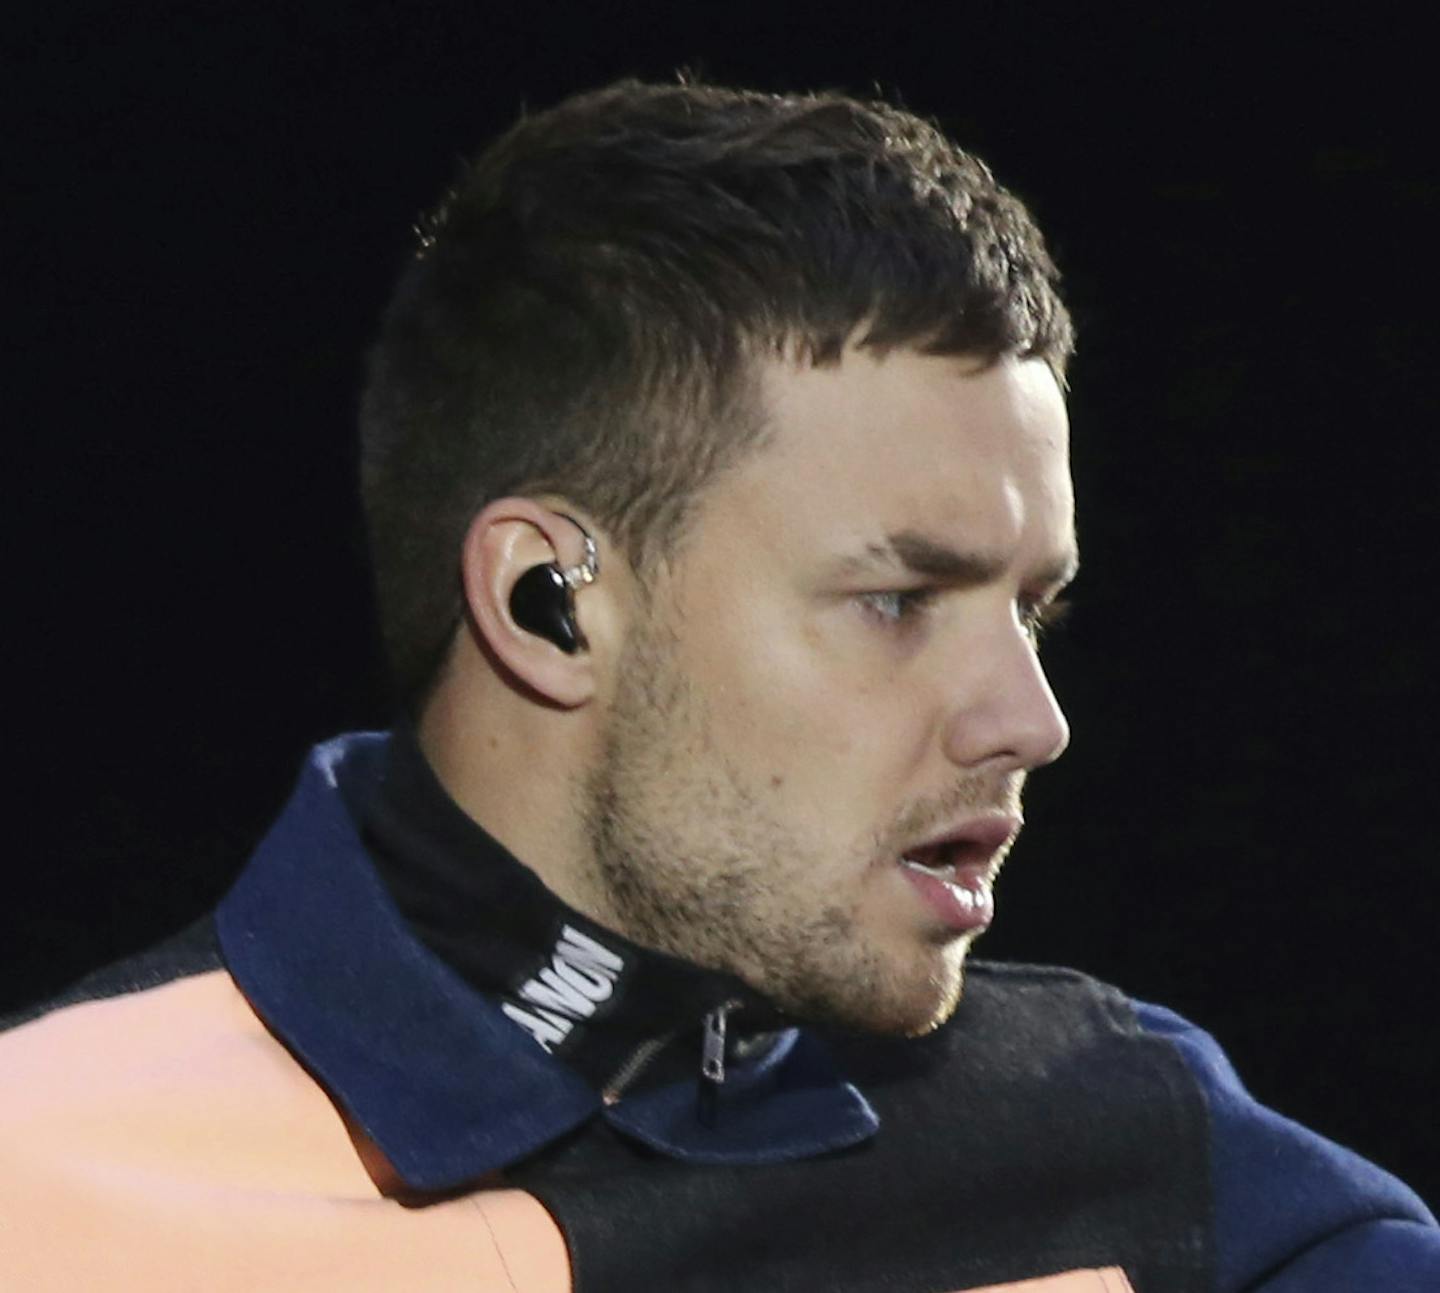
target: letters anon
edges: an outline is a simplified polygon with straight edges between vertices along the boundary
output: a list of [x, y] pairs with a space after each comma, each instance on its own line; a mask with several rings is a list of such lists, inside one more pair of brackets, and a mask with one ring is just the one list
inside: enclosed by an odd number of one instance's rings
[[568, 924], [564, 925], [549, 962], [519, 988], [519, 1001], [508, 999], [501, 1006], [507, 1016], [526, 1029], [548, 1053], [567, 1038], [576, 1022], [590, 1018], [600, 1003], [610, 998], [624, 965], [622, 957]]

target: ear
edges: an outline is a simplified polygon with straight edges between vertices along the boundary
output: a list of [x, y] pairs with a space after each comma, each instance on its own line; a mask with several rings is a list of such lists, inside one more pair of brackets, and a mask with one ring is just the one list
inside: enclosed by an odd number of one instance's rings
[[[581, 563], [584, 557], [584, 536], [574, 523], [532, 498], [508, 497], [492, 501], [472, 521], [462, 546], [461, 563], [464, 593], [471, 620], [492, 657], [518, 681], [540, 698], [564, 709], [584, 705], [595, 693], [595, 666], [588, 650], [568, 654], [546, 637], [517, 625], [510, 608], [514, 585], [535, 566], [555, 562], [562, 570]], [[574, 593], [576, 619], [583, 624], [586, 588]]]

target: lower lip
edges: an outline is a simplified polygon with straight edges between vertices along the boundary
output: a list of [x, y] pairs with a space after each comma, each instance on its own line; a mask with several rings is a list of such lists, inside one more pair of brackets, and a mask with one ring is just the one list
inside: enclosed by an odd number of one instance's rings
[[957, 868], [955, 881], [949, 882], [901, 864], [900, 870], [935, 917], [947, 927], [957, 932], [976, 932], [986, 929], [994, 918], [993, 894], [985, 880], [983, 868], [963, 866]]

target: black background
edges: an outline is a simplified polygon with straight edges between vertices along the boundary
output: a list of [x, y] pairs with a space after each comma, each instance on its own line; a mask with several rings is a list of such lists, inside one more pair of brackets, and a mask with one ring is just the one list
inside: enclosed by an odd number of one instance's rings
[[912, 3], [853, 10], [817, 5], [247, 3], [119, 3], [8, 11], [6, 239], [4, 453], [11, 811], [1, 1004], [17, 1004], [175, 928], [217, 898], [282, 800], [307, 747], [327, 734], [386, 722], [354, 487], [352, 428], [363, 353], [419, 212], [435, 200], [457, 164], [517, 114], [625, 74], [667, 79], [677, 66], [768, 89], [875, 90], [941, 122], [1033, 206], [1059, 259], [1080, 333], [1071, 403], [1084, 566], [1073, 620], [1046, 649], [1075, 733], [1068, 756], [1033, 782], [1027, 834], [1007, 872], [987, 954], [1074, 964], [1185, 1013], [1217, 1034], [1258, 1096], [1396, 1170], [1433, 1202], [1440, 1196], [1436, 1023], [1432, 593], [1437, 469], [1432, 268], [1437, 191], [1422, 36], [1375, 9], [1336, 19], [1313, 7], [1171, 13], [1148, 7]]

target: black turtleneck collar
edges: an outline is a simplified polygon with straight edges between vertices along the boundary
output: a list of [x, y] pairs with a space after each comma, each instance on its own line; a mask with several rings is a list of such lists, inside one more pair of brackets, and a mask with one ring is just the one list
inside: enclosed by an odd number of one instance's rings
[[[355, 809], [369, 853], [399, 910], [421, 940], [474, 988], [495, 998], [508, 1016], [601, 1091], [612, 1089], [643, 1064], [652, 1076], [699, 1064], [701, 1023], [706, 1014], [730, 1004], [730, 1055], [761, 1049], [768, 1033], [785, 1023], [740, 980], [637, 945], [568, 907], [449, 797], [423, 755], [413, 730], [401, 724], [394, 731], [379, 784]], [[693, 1034], [693, 1045], [664, 1046], [664, 1062], [648, 1063], [662, 1048], [656, 1042]]]

